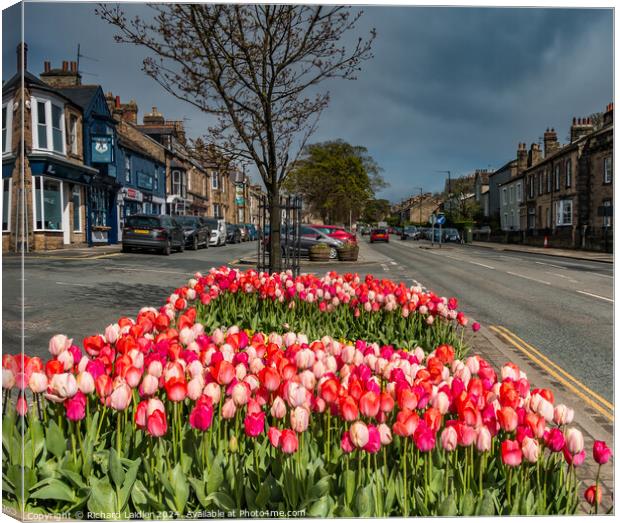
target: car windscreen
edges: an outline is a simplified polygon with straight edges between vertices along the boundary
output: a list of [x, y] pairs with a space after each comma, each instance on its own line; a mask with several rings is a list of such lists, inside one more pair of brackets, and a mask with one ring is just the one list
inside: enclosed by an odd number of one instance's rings
[[453, 235], [457, 235], [458, 233], [459, 232], [455, 229], [449, 228], [451, 229], [445, 229], [445, 234]]
[[373, 229], [373, 234], [386, 234], [386, 230], [384, 229], [375, 229], [374, 231]]
[[151, 228], [160, 227], [161, 223], [159, 217], [155, 216], [152, 217], [148, 216], [129, 216], [125, 223], [126, 227], [141, 228]]
[[195, 216], [176, 216], [175, 218], [177, 222], [178, 222], [182, 225], [191, 226], [195, 226], [198, 224], [199, 218]]
[[217, 229], [218, 223], [216, 219], [203, 219], [204, 223], [212, 229]]

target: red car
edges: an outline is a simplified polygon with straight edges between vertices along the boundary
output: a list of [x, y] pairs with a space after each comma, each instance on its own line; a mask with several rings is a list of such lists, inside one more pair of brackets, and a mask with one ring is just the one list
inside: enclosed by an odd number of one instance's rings
[[346, 231], [343, 227], [331, 225], [317, 225], [311, 224], [310, 227], [315, 228], [332, 238], [337, 239], [341, 241], [347, 241], [357, 243], [357, 239], [355, 235]]
[[371, 231], [370, 238], [370, 243], [373, 243], [377, 241], [383, 241], [389, 243], [389, 235], [388, 230], [381, 228], [383, 229], [374, 229]]

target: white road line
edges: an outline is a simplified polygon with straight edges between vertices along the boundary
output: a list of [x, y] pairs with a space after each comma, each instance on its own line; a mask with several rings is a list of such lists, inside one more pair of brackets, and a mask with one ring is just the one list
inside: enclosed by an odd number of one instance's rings
[[472, 261], [468, 261], [468, 263], [484, 267], [489, 269], [494, 270], [494, 267], [490, 266], [477, 262]]
[[548, 285], [551, 285], [550, 282], [545, 281], [536, 279], [531, 277], [512, 272], [507, 271], [507, 275], [508, 274], [526, 279], [540, 283]]
[[381, 264], [381, 265], [384, 271], [389, 272], [389, 267], [384, 263]]
[[569, 280], [569, 282], [574, 283], [579, 283], [578, 281], [573, 279], [568, 276], [564, 275], [549, 271], [544, 271], [548, 274], [549, 274], [562, 278]]
[[563, 269], [567, 269], [566, 267], [552, 264], [538, 261], [535, 261], [534, 263], [542, 265], [550, 266], [556, 268]]
[[612, 299], [608, 298], [594, 294], [584, 291], [577, 290], [578, 293], [586, 295], [597, 298], [603, 300], [613, 303], [615, 301]]
[[76, 286], [88, 287], [91, 285], [85, 284], [74, 283], [68, 282], [54, 282], [59, 285]]
[[599, 274], [594, 272], [589, 272], [587, 273], [591, 275], [598, 276], [613, 279], [613, 276], [603, 274]]
[[170, 271], [160, 270], [146, 269], [136, 268], [114, 267], [104, 267], [105, 270], [131, 271], [144, 272], [166, 273], [170, 274], [174, 274], [189, 275], [194, 273], [186, 272]]
[[391, 265], [397, 265], [397, 262], [396, 262], [392, 260], [390, 262]]

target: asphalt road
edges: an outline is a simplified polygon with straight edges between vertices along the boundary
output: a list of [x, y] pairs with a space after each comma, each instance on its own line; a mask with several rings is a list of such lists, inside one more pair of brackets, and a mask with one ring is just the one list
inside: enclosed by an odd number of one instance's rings
[[[168, 294], [185, 283], [197, 271], [205, 272], [212, 267], [229, 263], [256, 250], [256, 241], [239, 244], [175, 253], [169, 256], [153, 253], [121, 253], [84, 259], [69, 258], [59, 253], [43, 256], [29, 256], [24, 259], [25, 272], [24, 329], [26, 354], [48, 357], [48, 341], [53, 334], [62, 333], [74, 338], [79, 346], [83, 338], [103, 331], [107, 325], [126, 315], [135, 317], [142, 306], [162, 306]], [[2, 340], [4, 353], [18, 353], [21, 346], [21, 260], [16, 257], [4, 257], [2, 276]]]
[[389, 244], [373, 244], [370, 248], [390, 258], [382, 264], [382, 270], [390, 279], [416, 281], [442, 295], [459, 297], [461, 310], [485, 325], [500, 325], [506, 327], [593, 390], [613, 403], [613, 265], [609, 264], [525, 253], [505, 253], [485, 248], [450, 244], [431, 249], [428, 242], [403, 241], [393, 239]]

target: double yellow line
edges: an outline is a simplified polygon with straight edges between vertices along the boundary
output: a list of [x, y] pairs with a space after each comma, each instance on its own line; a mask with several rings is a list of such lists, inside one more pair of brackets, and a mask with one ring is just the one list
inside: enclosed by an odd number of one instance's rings
[[491, 330], [507, 341], [525, 355], [532, 361], [540, 366], [553, 377], [578, 396], [587, 404], [601, 414], [611, 422], [614, 420], [614, 405], [590, 389], [547, 357], [534, 347], [505, 327], [501, 326], [489, 326]]

